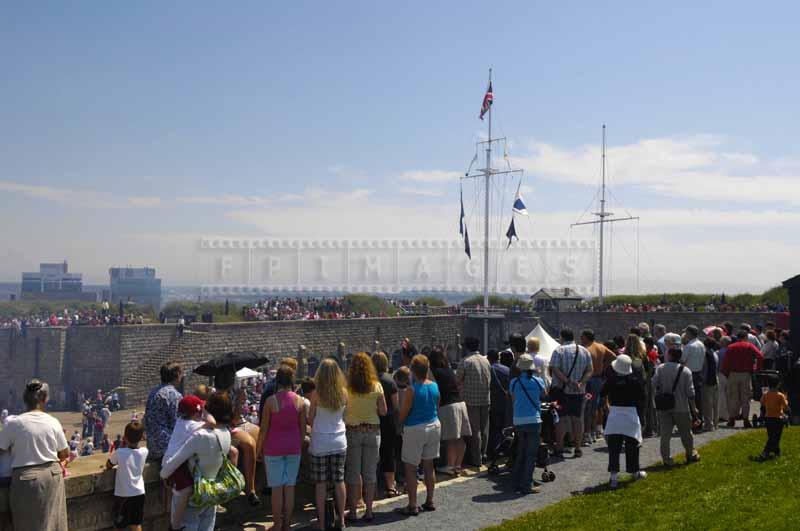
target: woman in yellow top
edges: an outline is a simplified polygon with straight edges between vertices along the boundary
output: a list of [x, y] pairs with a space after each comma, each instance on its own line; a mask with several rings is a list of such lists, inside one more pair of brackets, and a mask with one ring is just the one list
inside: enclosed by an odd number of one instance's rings
[[345, 479], [347, 484], [348, 504], [350, 511], [346, 519], [352, 521], [356, 519], [357, 511], [357, 502], [363, 493], [366, 509], [363, 519], [368, 522], [373, 520], [372, 506], [375, 495], [380, 442], [380, 416], [386, 415], [387, 407], [382, 387], [378, 379], [376, 370], [369, 355], [364, 352], [360, 352], [353, 357], [348, 373], [348, 399], [344, 415], [344, 419], [346, 426], [347, 450], [345, 468]]

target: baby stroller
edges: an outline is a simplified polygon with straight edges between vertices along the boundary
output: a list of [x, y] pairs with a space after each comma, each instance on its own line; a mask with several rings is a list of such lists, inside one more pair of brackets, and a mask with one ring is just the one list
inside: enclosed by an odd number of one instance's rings
[[[554, 427], [557, 420], [557, 413], [551, 403], [543, 403], [541, 410], [542, 422], [540, 440], [536, 458], [536, 466], [543, 469], [541, 476], [542, 482], [550, 482], [555, 480], [556, 476], [553, 471], [547, 470], [550, 463], [551, 447], [554, 440]], [[505, 460], [502, 468], [508, 472], [512, 467], [516, 456], [517, 448], [515, 433], [513, 426], [502, 429], [503, 438], [495, 449], [494, 457], [490, 463], [488, 469], [489, 474], [496, 475], [501, 473], [501, 460]]]

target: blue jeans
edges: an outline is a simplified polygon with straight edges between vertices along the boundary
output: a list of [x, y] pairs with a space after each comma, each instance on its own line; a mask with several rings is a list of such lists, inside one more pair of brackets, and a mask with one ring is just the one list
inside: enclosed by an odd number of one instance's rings
[[[183, 524], [186, 531], [213, 531], [215, 527], [216, 513], [216, 507], [212, 506], [207, 508], [197, 508], [188, 506], [184, 514]], [[173, 505], [172, 509], [174, 512], [176, 503], [177, 497], [173, 495]]]
[[515, 489], [521, 489], [526, 490], [531, 488], [533, 480], [533, 475], [537, 457], [540, 440], [541, 423], [515, 425], [516, 445], [516, 453], [512, 473], [512, 482]]

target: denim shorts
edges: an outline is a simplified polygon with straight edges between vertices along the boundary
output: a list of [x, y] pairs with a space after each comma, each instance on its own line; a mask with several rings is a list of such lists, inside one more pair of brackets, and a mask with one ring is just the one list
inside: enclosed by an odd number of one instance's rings
[[269, 487], [295, 486], [297, 480], [300, 463], [300, 455], [289, 455], [285, 456], [265, 456], [267, 467], [266, 466], [267, 482]]

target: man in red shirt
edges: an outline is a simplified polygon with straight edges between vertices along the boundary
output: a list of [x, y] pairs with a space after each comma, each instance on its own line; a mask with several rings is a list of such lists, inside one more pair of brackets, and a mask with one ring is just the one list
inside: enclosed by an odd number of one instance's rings
[[760, 370], [763, 362], [763, 356], [760, 350], [748, 340], [748, 332], [742, 328], [737, 335], [737, 341], [729, 345], [719, 370], [728, 378], [727, 389], [728, 411], [730, 416], [727, 426], [734, 427], [736, 418], [741, 412], [745, 428], [750, 428], [751, 424], [749, 420], [749, 406], [752, 395], [751, 380], [754, 369]]

